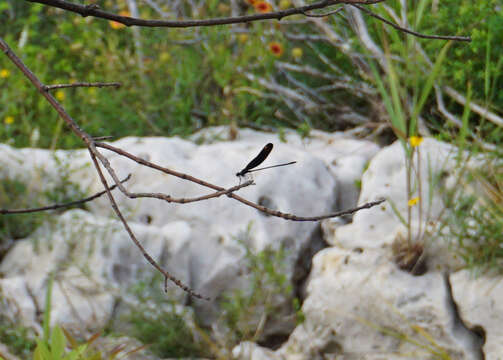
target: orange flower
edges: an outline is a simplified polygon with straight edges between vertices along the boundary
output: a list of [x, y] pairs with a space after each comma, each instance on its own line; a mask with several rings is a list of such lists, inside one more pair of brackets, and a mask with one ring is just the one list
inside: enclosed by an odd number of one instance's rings
[[280, 43], [276, 42], [271, 42], [269, 45], [269, 49], [275, 56], [280, 57], [283, 53], [284, 50], [282, 45]]
[[258, 0], [247, 0], [245, 1], [251, 5], [254, 5], [257, 1]]
[[[110, 26], [114, 29], [117, 29], [124, 28], [126, 25], [123, 24], [115, 21], [109, 21]], [[122, 11], [118, 13], [121, 16], [125, 16], [129, 17], [130, 15], [131, 14], [127, 11]]]
[[264, 1], [256, 1], [253, 5], [256, 11], [260, 13], [267, 13], [272, 11], [272, 7], [268, 2]]

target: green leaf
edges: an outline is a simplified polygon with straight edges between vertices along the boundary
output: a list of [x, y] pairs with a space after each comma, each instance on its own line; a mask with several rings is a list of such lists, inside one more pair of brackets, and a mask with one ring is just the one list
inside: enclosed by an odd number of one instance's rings
[[37, 356], [40, 360], [60, 360], [53, 358], [53, 357], [47, 345], [43, 340], [37, 340], [37, 346], [34, 353], [38, 353]]
[[58, 359], [62, 358], [65, 348], [66, 344], [66, 340], [64, 335], [63, 332], [60, 327], [56, 325], [53, 329], [52, 331], [51, 340], [51, 349], [54, 359]]
[[43, 321], [43, 339], [46, 344], [48, 343], [50, 335], [50, 316], [52, 296], [53, 279], [53, 275], [52, 272], [49, 276], [46, 293], [45, 304], [44, 314]]
[[423, 88], [418, 102], [415, 107], [412, 117], [413, 119], [417, 119], [427, 99], [435, 81], [439, 76], [440, 71], [442, 63], [445, 58], [447, 52], [453, 43], [453, 41], [448, 41], [444, 46], [440, 52]]
[[82, 356], [82, 354], [86, 351], [87, 347], [87, 344], [83, 344], [78, 347], [78, 348], [73, 350], [62, 359], [67, 360], [75, 360]]

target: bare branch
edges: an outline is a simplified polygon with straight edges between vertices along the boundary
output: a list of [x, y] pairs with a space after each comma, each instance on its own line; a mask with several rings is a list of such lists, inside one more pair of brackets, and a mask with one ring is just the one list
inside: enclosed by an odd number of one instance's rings
[[105, 87], [117, 87], [117, 88], [122, 86], [122, 84], [118, 82], [112, 82], [108, 83], [98, 82], [91, 83], [87, 82], [78, 82], [76, 83], [66, 84], [44, 85], [44, 90], [49, 91], [55, 89], [67, 88], [78, 87], [100, 87], [98, 88]]
[[[13, 214], [17, 214], [38, 212], [57, 209], [62, 208], [78, 205], [91, 201], [101, 196], [107, 192], [105, 190], [83, 199], [74, 201], [62, 204], [55, 204], [48, 206], [35, 208], [25, 209], [0, 209], [0, 214], [6, 215]], [[124, 179], [120, 181], [123, 183], [127, 181], [131, 178], [131, 173]], [[109, 190], [114, 190], [117, 186], [115, 183]]]
[[124, 194], [132, 199], [137, 198], [155, 198], [166, 201], [170, 203], [172, 202], [176, 203], [185, 204], [193, 202], [201, 201], [222, 196], [223, 195], [227, 195], [240, 189], [254, 184], [255, 183], [251, 180], [238, 185], [237, 185], [228, 189], [224, 189], [210, 194], [197, 197], [193, 198], [174, 198], [168, 195], [161, 193], [132, 193], [128, 192]]
[[[240, 202], [267, 214], [288, 220], [297, 221], [319, 221], [319, 220], [351, 214], [359, 210], [373, 207], [385, 201], [384, 199], [367, 203], [359, 207], [338, 212], [318, 216], [306, 217], [298, 216], [270, 209], [252, 202], [237, 195], [229, 191], [228, 196]], [[140, 164], [177, 177], [194, 182], [203, 186], [211, 188], [218, 191], [227, 191], [226, 189], [193, 177], [187, 174], [181, 173], [155, 164], [129, 153], [121, 149], [105, 143], [96, 142], [94, 146], [106, 149], [128, 158]]]
[[357, 4], [350, 4], [353, 6], [373, 17], [387, 24], [400, 31], [413, 35], [417, 37], [429, 39], [438, 39], [447, 40], [464, 41], [471, 42], [471, 37], [454, 36], [432, 35], [427, 35], [416, 32], [400, 26], [392, 22], [369, 10], [368, 9]]
[[[190, 295], [200, 299], [209, 300], [210, 299], [195, 292], [186, 285], [166, 271], [149, 255], [134, 234], [123, 215], [119, 209], [107, 183], [103, 173], [97, 160], [94, 152], [89, 148], [90, 155], [102, 183], [105, 188], [112, 207], [114, 211], [119, 218], [130, 237], [141, 252], [146, 260], [164, 276], [165, 278], [171, 281]], [[167, 290], [166, 286], [167, 284], [167, 280], [165, 282], [165, 291]]]
[[179, 21], [161, 20], [149, 20], [118, 15], [113, 13], [101, 10], [96, 4], [90, 5], [82, 5], [73, 3], [63, 0], [26, 0], [30, 2], [39, 3], [77, 13], [85, 17], [92, 16], [118, 22], [128, 26], [159, 27], [167, 27], [178, 28], [208, 26], [242, 23], [256, 21], [272, 19], [282, 20], [282, 18], [298, 14], [302, 14], [309, 11], [319, 9], [338, 4], [352, 4], [356, 3], [364, 5], [378, 3], [385, 0], [323, 0], [306, 6], [273, 12], [233, 17], [198, 20], [183, 20]]

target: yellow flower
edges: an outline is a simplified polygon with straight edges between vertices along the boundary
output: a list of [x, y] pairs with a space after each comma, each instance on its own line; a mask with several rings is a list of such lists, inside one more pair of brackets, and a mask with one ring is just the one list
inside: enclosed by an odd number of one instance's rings
[[290, 0], [281, 0], [279, 4], [279, 8], [282, 10], [284, 10], [291, 7], [292, 4]]
[[280, 57], [283, 53], [283, 48], [281, 44], [277, 42], [271, 42], [269, 45], [269, 49], [275, 56]]
[[408, 201], [408, 206], [411, 207], [417, 204], [420, 199], [417, 195], [416, 197], [412, 198]]
[[243, 33], [238, 35], [238, 41], [243, 44], [244, 43], [246, 43], [248, 39], [248, 34]]
[[14, 117], [12, 116], [6, 116], [4, 120], [4, 123], [7, 125], [9, 125], [13, 123], [14, 121]]
[[65, 92], [63, 90], [59, 90], [55, 92], [55, 96], [57, 100], [62, 101], [65, 99]]
[[292, 56], [296, 59], [300, 59], [301, 58], [303, 54], [303, 50], [301, 48], [297, 47], [294, 47], [291, 52]]
[[6, 78], [10, 76], [10, 71], [7, 69], [3, 69], [1, 70], [0, 71], [0, 78]]
[[[109, 21], [110, 26], [114, 29], [120, 29], [125, 27], [126, 25], [123, 24], [115, 21]], [[130, 15], [131, 14], [127, 11], [123, 11], [119, 12], [119, 15], [125, 17], [129, 17]]]
[[419, 136], [411, 136], [409, 139], [409, 141], [412, 147], [416, 147], [420, 145], [422, 142], [423, 141], [423, 137]]
[[171, 56], [169, 52], [164, 51], [162, 52], [161, 52], [159, 56], [159, 60], [162, 62], [168, 62], [171, 58]]

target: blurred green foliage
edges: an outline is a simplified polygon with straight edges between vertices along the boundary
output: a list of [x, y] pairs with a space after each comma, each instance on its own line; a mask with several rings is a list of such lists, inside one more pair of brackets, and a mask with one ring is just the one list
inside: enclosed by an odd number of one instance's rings
[[[3, 209], [22, 209], [33, 208], [57, 204], [62, 204], [85, 198], [87, 194], [80, 185], [72, 181], [70, 177], [77, 169], [71, 166], [71, 159], [54, 156], [58, 177], [54, 179], [49, 178], [42, 169], [40, 176], [37, 180], [31, 181], [21, 180], [7, 176], [0, 177], [0, 207]], [[2, 252], [7, 250], [11, 243], [15, 240], [27, 237], [43, 222], [49, 219], [49, 211], [40, 212], [0, 215], [0, 257]], [[86, 209], [86, 204], [84, 203], [55, 210], [56, 213], [68, 210], [72, 208], [77, 208]], [[46, 184], [45, 191], [40, 191], [33, 185], [42, 179]]]
[[[120, 81], [123, 85], [120, 89], [106, 88], [76, 88], [55, 90], [53, 94], [84, 130], [95, 136], [112, 135], [119, 137], [129, 135], [187, 135], [204, 126], [240, 121], [266, 123], [268, 116], [274, 109], [270, 100], [257, 98], [246, 92], [231, 93], [229, 89], [247, 85], [248, 81], [238, 75], [240, 66], [252, 63], [259, 65], [264, 70], [272, 66], [273, 56], [258, 35], [267, 24], [257, 24], [254, 36], [241, 37], [226, 27], [215, 27], [185, 30], [140, 28], [143, 56], [141, 65], [135, 50], [131, 28], [113, 28], [110, 22], [90, 17], [85, 18], [65, 11], [22, 1], [6, 1], [0, 8], [0, 34], [33, 72], [46, 84], [66, 83], [78, 81], [93, 82], [105, 82]], [[49, 105], [6, 57], [1, 56], [0, 68], [7, 71], [0, 80], [0, 118], [4, 126], [0, 127], [0, 141], [19, 146], [70, 148], [81, 146], [80, 140], [73, 136]], [[99, 2], [103, 9], [120, 12], [114, 1]], [[209, 2], [206, 15], [223, 16]], [[39, 141], [33, 145], [33, 131], [40, 131]], [[156, 17], [147, 8], [144, 17]]]
[[13, 323], [10, 319], [6, 318], [5, 315], [0, 315], [0, 342], [6, 345], [12, 353], [23, 359], [27, 359], [30, 355], [35, 347], [36, 343], [34, 338], [35, 336], [34, 331], [21, 325]]
[[[255, 80], [246, 77], [246, 72], [263, 79], [273, 78], [280, 85], [299, 89], [296, 83], [314, 89], [330, 85], [330, 81], [304, 73], [278, 70], [276, 60], [300, 66], [308, 65], [326, 75], [337, 76], [330, 65], [321, 60], [323, 56], [353, 78], [356, 84], [366, 80], [348, 56], [326, 41], [301, 41], [291, 36], [316, 35], [320, 30], [308, 23], [297, 22], [303, 17], [291, 17], [292, 25], [272, 21], [256, 22], [242, 25], [183, 29], [114, 27], [109, 21], [80, 15], [26, 1], [8, 0], [0, 3], [0, 34], [36, 75], [47, 84], [81, 81], [122, 82], [122, 88], [76, 88], [53, 91], [70, 115], [89, 133], [96, 136], [112, 135], [118, 137], [129, 135], [189, 135], [201, 127], [224, 124], [283, 127], [292, 127], [307, 135], [311, 127], [332, 130], [342, 128], [336, 121], [337, 107], [346, 106], [363, 109], [370, 117], [372, 113], [366, 98], [356, 98], [343, 90], [335, 95], [323, 94], [325, 105], [300, 114], [297, 106], [287, 106]], [[472, 43], [455, 43], [442, 66], [442, 80], [463, 92], [468, 80], [473, 85], [473, 99], [491, 102], [495, 109], [503, 109], [503, 94], [497, 91], [503, 59], [503, 21], [501, 6], [497, 0], [481, 2], [447, 0], [434, 7], [429, 0], [419, 25], [412, 27], [424, 33], [471, 35]], [[0, 141], [19, 146], [70, 148], [81, 146], [81, 142], [69, 130], [55, 112], [6, 57], [0, 58], [0, 118], [4, 126], [0, 127]], [[199, 18], [230, 16], [230, 5], [216, 0], [210, 0], [196, 10], [188, 8], [181, 16]], [[330, 16], [324, 20], [358, 50], [358, 40], [345, 24]], [[96, 2], [101, 8], [117, 13], [127, 10], [125, 0], [101, 0]], [[420, 40], [433, 60], [446, 41], [439, 40]], [[151, 8], [140, 4], [140, 16], [144, 18], [160, 18]], [[274, 41], [283, 49], [277, 58], [268, 47]], [[240, 3], [242, 14], [253, 13], [253, 8], [244, 1]], [[417, 10], [409, 0], [410, 22], [414, 23]], [[370, 26], [371, 35], [376, 38], [380, 27]], [[141, 49], [136, 48], [134, 31], [138, 32]], [[399, 0], [392, 0], [385, 3], [398, 9]], [[374, 19], [365, 17], [369, 24], [376, 23]], [[398, 34], [402, 41], [406, 35]]]
[[147, 279], [139, 281], [129, 290], [140, 303], [131, 310], [126, 319], [131, 326], [130, 334], [138, 339], [144, 344], [148, 344], [148, 350], [162, 358], [205, 356], [208, 352], [200, 343], [195, 340], [193, 333], [186, 321], [188, 314], [184, 314], [177, 311], [175, 302], [167, 300], [165, 293], [159, 289], [159, 283], [162, 283], [162, 277], [157, 273]]

